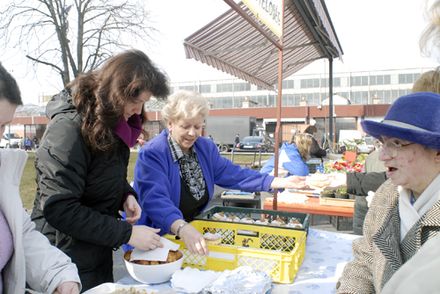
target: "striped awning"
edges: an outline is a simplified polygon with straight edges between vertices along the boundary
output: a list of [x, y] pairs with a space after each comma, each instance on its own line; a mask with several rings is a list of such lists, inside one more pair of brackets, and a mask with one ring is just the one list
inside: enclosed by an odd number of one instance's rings
[[[234, 10], [230, 9], [207, 25], [185, 39], [184, 46], [187, 58], [192, 58], [238, 78], [267, 89], [275, 89], [278, 79], [278, 48], [259, 32], [253, 26]], [[323, 58], [332, 58], [341, 57], [343, 53], [323, 0], [285, 0], [285, 11], [283, 49], [283, 78], [287, 77], [314, 61]], [[246, 7], [243, 3], [238, 4], [250, 17], [259, 22]], [[260, 23], [261, 27], [276, 40], [276, 36], [266, 27]]]

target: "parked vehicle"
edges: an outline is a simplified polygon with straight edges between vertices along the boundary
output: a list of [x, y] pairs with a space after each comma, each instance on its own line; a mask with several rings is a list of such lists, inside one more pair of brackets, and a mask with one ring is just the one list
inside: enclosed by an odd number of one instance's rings
[[248, 136], [243, 138], [239, 145], [239, 149], [242, 151], [256, 151], [269, 152], [273, 151], [274, 147], [273, 146], [273, 142], [262, 136]]
[[211, 136], [221, 152], [226, 152], [230, 150], [235, 147], [237, 147], [235, 143], [235, 138], [238, 133], [240, 139], [249, 136], [253, 135], [256, 128], [256, 118], [247, 116], [208, 116], [206, 120], [205, 135], [207, 136]]
[[20, 146], [22, 139], [21, 137], [14, 133], [5, 133], [1, 139], [0, 142], [0, 148], [20, 148]]
[[374, 142], [375, 140], [373, 137], [369, 136], [365, 136], [360, 144], [357, 145], [358, 152], [361, 153], [371, 153], [374, 149], [375, 151], [375, 146]]

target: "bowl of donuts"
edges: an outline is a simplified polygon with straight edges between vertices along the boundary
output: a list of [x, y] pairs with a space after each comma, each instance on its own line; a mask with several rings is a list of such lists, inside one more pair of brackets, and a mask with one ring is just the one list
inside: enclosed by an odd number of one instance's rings
[[183, 259], [183, 255], [181, 251], [175, 250], [177, 251], [170, 250], [167, 257], [166, 261], [154, 261], [133, 259], [131, 258], [132, 250], [125, 252], [124, 257], [125, 265], [128, 271], [132, 278], [139, 282], [149, 284], [156, 284], [165, 282], [170, 280], [172, 275], [178, 270], [182, 267]]

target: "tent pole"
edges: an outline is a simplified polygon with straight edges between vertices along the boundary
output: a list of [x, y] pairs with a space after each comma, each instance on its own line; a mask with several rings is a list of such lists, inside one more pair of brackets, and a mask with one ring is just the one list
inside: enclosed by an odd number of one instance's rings
[[[281, 34], [279, 42], [281, 46], [278, 49], [278, 88], [276, 109], [277, 119], [275, 131], [275, 137], [274, 160], [274, 176], [277, 177], [278, 175], [279, 149], [280, 142], [281, 136], [280, 132], [281, 126], [281, 120], [282, 98], [282, 92], [283, 84], [282, 86], [283, 76], [283, 46], [284, 24], [284, 13], [285, 11], [284, 0], [282, 0], [281, 3], [282, 10], [281, 17]], [[273, 210], [277, 210], [277, 197], [278, 189], [275, 189], [273, 195]]]
[[329, 135], [329, 142], [331, 145], [331, 149], [332, 151], [335, 145], [334, 138], [333, 113], [333, 64], [333, 59], [331, 56], [329, 59], [329, 129], [328, 127]]

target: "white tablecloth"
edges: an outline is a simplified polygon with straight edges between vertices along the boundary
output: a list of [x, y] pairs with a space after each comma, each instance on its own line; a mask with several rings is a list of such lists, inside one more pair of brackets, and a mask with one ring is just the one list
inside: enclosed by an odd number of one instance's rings
[[[307, 239], [305, 257], [302, 265], [296, 276], [294, 283], [290, 284], [274, 284], [271, 293], [274, 294], [306, 294], [310, 293], [317, 294], [335, 293], [335, 285], [346, 263], [352, 259], [351, 245], [353, 240], [360, 236], [312, 229], [310, 229]], [[128, 285], [139, 284], [128, 276], [118, 281], [118, 283]], [[157, 285], [152, 285], [151, 289], [163, 290], [171, 288], [169, 283]]]
[[330, 293], [335, 293], [335, 286], [338, 279], [339, 278], [346, 263], [352, 259], [352, 254], [351, 245], [353, 240], [359, 237], [355, 235], [338, 233], [311, 229], [307, 238], [305, 257], [302, 266], [298, 272], [293, 284], [283, 285], [274, 285], [272, 293], [277, 294], [283, 293], [296, 294], [319, 293], [319, 294]]

